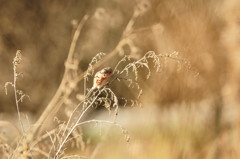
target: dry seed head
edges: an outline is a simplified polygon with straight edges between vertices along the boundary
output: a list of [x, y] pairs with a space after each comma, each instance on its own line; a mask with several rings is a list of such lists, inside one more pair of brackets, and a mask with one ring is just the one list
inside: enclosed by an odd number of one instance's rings
[[19, 103], [19, 101], [23, 102], [23, 101], [26, 96], [29, 100], [30, 101], [31, 101], [30, 97], [28, 95], [24, 94], [22, 95], [21, 95], [18, 101]]
[[4, 86], [5, 90], [5, 94], [7, 95], [7, 88], [10, 84], [13, 88], [14, 86], [12, 82], [6, 82]]
[[118, 69], [118, 68], [121, 64], [131, 60], [131, 57], [127, 55], [125, 55], [117, 64], [114, 69], [113, 73], [119, 74], [120, 72]]
[[14, 58], [13, 62], [14, 66], [18, 66], [16, 65], [20, 64], [21, 60], [22, 60], [21, 55], [22, 57], [21, 52], [21, 50], [17, 50], [16, 55]]
[[94, 72], [94, 70], [93, 65], [97, 63], [98, 61], [102, 59], [102, 57], [106, 55], [106, 54], [101, 52], [99, 53], [95, 56], [94, 56], [88, 66], [87, 72], [85, 76], [83, 77], [87, 80], [88, 80], [88, 76], [93, 76]]

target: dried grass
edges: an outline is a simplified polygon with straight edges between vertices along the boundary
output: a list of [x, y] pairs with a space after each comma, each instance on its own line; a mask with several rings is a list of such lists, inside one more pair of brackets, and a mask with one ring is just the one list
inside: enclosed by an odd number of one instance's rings
[[[124, 101], [124, 105], [140, 105], [138, 100], [143, 92], [138, 80], [139, 73], [142, 70], [147, 70], [146, 79], [150, 77], [154, 68], [158, 73], [162, 64], [160, 59], [165, 58], [183, 62], [182, 59], [177, 57], [176, 53], [166, 54], [157, 54], [152, 51], [147, 52], [143, 57], [137, 60], [128, 55], [123, 57], [116, 65], [114, 69], [114, 74], [110, 81], [106, 85], [99, 89], [93, 91], [87, 87], [87, 83], [94, 74], [96, 69], [98, 69], [102, 64], [107, 62], [112, 57], [123, 53], [123, 46], [127, 45], [131, 48], [135, 47], [132, 42], [136, 33], [133, 27], [136, 19], [148, 9], [148, 5], [141, 3], [136, 7], [131, 19], [123, 32], [122, 37], [115, 49], [108, 54], [100, 53], [93, 57], [88, 68], [85, 72], [79, 74], [78, 67], [79, 61], [75, 57], [75, 47], [82, 28], [88, 19], [89, 16], [84, 16], [82, 20], [77, 26], [69, 51], [67, 59], [65, 63], [65, 70], [62, 81], [55, 95], [35, 124], [27, 132], [24, 128], [20, 113], [19, 103], [23, 101], [24, 97], [29, 97], [20, 90], [16, 88], [17, 79], [24, 74], [17, 72], [17, 67], [20, 63], [22, 58], [19, 50], [17, 52], [13, 62], [14, 78], [14, 82], [7, 82], [5, 85], [6, 95], [7, 93], [7, 88], [9, 85], [13, 87], [15, 94], [16, 106], [21, 127], [21, 136], [17, 142], [17, 146], [13, 148], [6, 144], [2, 144], [2, 150], [5, 156], [12, 158], [27, 158], [41, 155], [47, 158], [89, 158], [82, 156], [74, 155], [70, 156], [66, 155], [65, 151], [69, 147], [69, 143], [75, 147], [80, 147], [83, 151], [86, 145], [83, 139], [81, 129], [82, 125], [91, 124], [100, 125], [104, 124], [111, 125], [118, 127], [124, 136], [126, 141], [130, 142], [130, 137], [127, 130], [123, 126], [116, 122], [119, 109], [119, 99], [111, 88], [111, 84], [115, 81], [127, 81], [129, 89], [136, 89], [137, 98], [136, 100], [124, 98], [120, 99]], [[60, 121], [55, 115], [64, 103], [65, 105], [78, 83], [83, 80], [84, 82], [84, 91], [83, 98], [68, 115], [68, 121]], [[113, 112], [113, 121], [92, 119], [90, 120], [83, 120], [83, 118], [90, 109], [94, 108], [102, 106], [108, 110], [110, 115]], [[50, 131], [44, 132], [44, 128], [53, 117], [58, 126]], [[154, 65], [151, 69], [150, 63]], [[121, 69], [120, 66], [124, 66]], [[46, 145], [43, 148], [42, 145]]]

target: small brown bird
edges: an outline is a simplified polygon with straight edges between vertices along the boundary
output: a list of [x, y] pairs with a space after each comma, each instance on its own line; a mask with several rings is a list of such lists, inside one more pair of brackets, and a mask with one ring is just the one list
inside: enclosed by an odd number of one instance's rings
[[86, 96], [86, 99], [88, 99], [94, 91], [103, 87], [106, 86], [111, 79], [112, 74], [113, 76], [113, 72], [112, 68], [108, 67], [106, 68], [105, 68], [96, 73], [93, 80], [93, 85], [92, 87], [88, 92]]
[[98, 88], [98, 89], [104, 86], [109, 82], [110, 82], [111, 77], [113, 73], [113, 72], [112, 68], [108, 67], [106, 68], [105, 68], [96, 73], [93, 80], [93, 85], [92, 89]]

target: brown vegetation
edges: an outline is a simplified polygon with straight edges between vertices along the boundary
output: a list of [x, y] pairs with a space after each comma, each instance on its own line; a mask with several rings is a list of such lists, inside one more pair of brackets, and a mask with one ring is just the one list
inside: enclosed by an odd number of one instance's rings
[[[181, 2], [177, 0], [139, 0], [132, 2], [119, 0], [83, 1], [72, 0], [68, 1], [20, 1], [10, 2], [2, 0], [0, 7], [1, 22], [0, 27], [0, 63], [1, 77], [0, 81], [3, 88], [0, 92], [1, 99], [0, 130], [0, 141], [2, 158], [99, 158], [207, 158], [211, 159], [220, 158], [240, 158], [238, 150], [240, 145], [239, 130], [239, 56], [238, 58], [240, 36], [239, 32], [240, 4], [237, 0], [209, 0], [185, 0]], [[114, 78], [106, 87], [92, 92], [86, 97], [87, 92], [91, 91], [92, 81], [95, 72], [105, 67], [112, 67], [114, 71]], [[141, 105], [142, 107], [130, 107]]]

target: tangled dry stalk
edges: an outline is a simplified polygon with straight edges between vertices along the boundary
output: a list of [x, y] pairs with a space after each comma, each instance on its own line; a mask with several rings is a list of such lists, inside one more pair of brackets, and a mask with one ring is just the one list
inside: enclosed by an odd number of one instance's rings
[[[122, 37], [114, 50], [107, 54], [101, 53], [97, 54], [89, 64], [89, 68], [84, 72], [80, 72], [78, 68], [79, 64], [79, 59], [76, 58], [75, 48], [82, 29], [89, 18], [89, 15], [85, 15], [77, 27], [75, 31], [65, 64], [65, 71], [60, 85], [56, 93], [34, 125], [30, 130], [25, 130], [22, 122], [19, 104], [23, 99], [23, 98], [28, 96], [21, 91], [17, 89], [16, 84], [18, 77], [23, 74], [17, 72], [17, 67], [20, 63], [21, 59], [21, 54], [18, 50], [13, 62], [14, 74], [14, 82], [7, 82], [5, 86], [6, 90], [8, 85], [12, 86], [15, 94], [16, 106], [21, 127], [21, 132], [17, 142], [16, 143], [15, 148], [5, 144], [3, 147], [5, 153], [8, 158], [31, 158], [37, 156], [43, 156], [47, 158], [66, 158], [68, 157], [65, 152], [70, 142], [74, 140], [84, 148], [84, 142], [81, 136], [78, 132], [80, 127], [83, 125], [92, 123], [97, 125], [100, 123], [113, 125], [119, 128], [124, 135], [127, 142], [130, 140], [127, 130], [121, 125], [116, 122], [116, 118], [118, 114], [119, 100], [110, 86], [115, 80], [127, 82], [129, 87], [132, 89], [136, 88], [137, 99], [139, 99], [143, 92], [142, 88], [138, 81], [139, 71], [145, 70], [147, 80], [150, 76], [154, 67], [157, 72], [161, 70], [162, 60], [173, 60], [189, 67], [190, 67], [190, 63], [186, 60], [178, 57], [177, 51], [169, 54], [157, 54], [152, 51], [147, 52], [142, 58], [136, 60], [129, 55], [124, 56], [116, 65], [114, 69], [114, 75], [111, 81], [105, 86], [95, 91], [87, 98], [85, 96], [88, 90], [86, 83], [88, 82], [88, 78], [92, 78], [96, 69], [100, 68], [105, 63], [118, 54], [121, 55], [125, 54], [123, 47], [127, 45], [130, 49], [130, 51], [133, 51], [135, 47], [133, 43], [136, 34], [140, 32], [143, 29], [152, 29], [152, 27], [135, 30], [133, 26], [137, 18], [145, 12], [148, 6], [144, 4], [139, 4], [135, 9], [132, 17], [123, 32]], [[49, 122], [51, 122], [61, 107], [69, 100], [74, 90], [83, 79], [84, 81], [84, 92], [83, 97], [80, 102], [76, 105], [74, 110], [68, 115], [68, 120], [65, 122], [55, 118], [58, 122], [58, 126], [50, 131], [46, 131], [45, 129]], [[113, 121], [90, 119], [92, 120], [83, 120], [83, 118], [92, 107], [104, 106], [110, 113], [114, 107], [114, 116]], [[44, 141], [49, 141], [48, 145], [43, 148], [40, 146], [46, 142]], [[129, 99], [122, 98], [125, 104], [124, 105], [128, 104]], [[138, 104], [138, 101], [134, 100], [129, 100], [133, 104]], [[75, 155], [80, 158], [89, 158], [87, 157]]]

